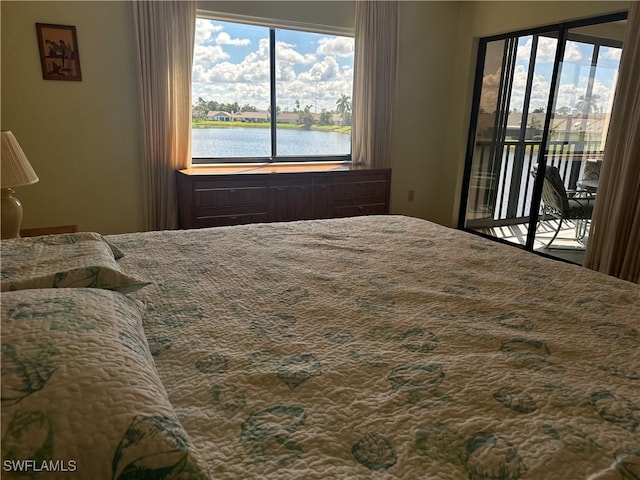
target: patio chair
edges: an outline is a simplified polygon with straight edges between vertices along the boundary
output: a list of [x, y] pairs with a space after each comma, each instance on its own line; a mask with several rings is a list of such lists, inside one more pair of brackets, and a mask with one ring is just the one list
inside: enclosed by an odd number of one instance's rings
[[587, 223], [591, 218], [595, 201], [595, 195], [590, 194], [583, 191], [579, 192], [569, 191], [565, 189], [564, 183], [560, 175], [558, 168], [554, 166], [547, 165], [545, 169], [545, 174], [542, 192], [542, 221], [544, 222], [548, 215], [558, 220], [558, 226], [552, 238], [544, 247], [549, 248], [558, 235], [565, 220], [576, 220], [576, 233], [575, 240], [579, 241], [583, 239], [586, 233], [586, 227]]

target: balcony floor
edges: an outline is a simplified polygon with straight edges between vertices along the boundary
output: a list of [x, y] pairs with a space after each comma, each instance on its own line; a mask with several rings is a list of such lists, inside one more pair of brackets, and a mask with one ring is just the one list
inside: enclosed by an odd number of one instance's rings
[[[547, 220], [539, 224], [534, 244], [534, 250], [552, 256], [560, 258], [577, 264], [582, 265], [584, 261], [585, 248], [588, 236], [579, 241], [575, 239], [576, 227], [574, 221], [564, 221], [560, 232], [549, 249], [545, 247], [548, 242], [552, 237], [558, 225], [557, 220]], [[526, 241], [527, 233], [527, 223], [506, 226], [489, 228], [487, 233], [498, 238], [517, 244], [524, 245]]]

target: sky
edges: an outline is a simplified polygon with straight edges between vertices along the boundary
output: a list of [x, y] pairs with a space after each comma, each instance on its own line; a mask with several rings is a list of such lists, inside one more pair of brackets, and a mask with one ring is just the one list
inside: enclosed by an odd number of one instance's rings
[[[204, 100], [225, 103], [237, 102], [241, 106], [248, 104], [256, 107], [260, 110], [267, 110], [269, 102], [269, 30], [265, 27], [238, 24], [198, 18], [196, 25], [196, 37], [192, 83], [193, 89], [192, 96], [194, 105], [201, 96]], [[352, 98], [354, 38], [285, 30], [276, 30], [276, 88], [277, 102], [282, 111], [293, 111], [298, 99], [301, 109], [310, 104], [312, 112], [335, 111], [337, 100], [344, 94]]]
[[[198, 18], [196, 25], [193, 77], [193, 104], [200, 98], [226, 103], [250, 104], [261, 110], [267, 110], [269, 103], [269, 28]], [[335, 111], [337, 100], [344, 94], [352, 98], [352, 90], [354, 42], [353, 38], [286, 30], [276, 30], [276, 89], [277, 101], [282, 111], [294, 111], [298, 100], [302, 109], [309, 104], [312, 112]], [[590, 44], [568, 41], [566, 47], [555, 108], [567, 107], [572, 111], [586, 91], [593, 48]], [[557, 42], [555, 38], [539, 36], [530, 107], [530, 111], [539, 108], [546, 109]], [[621, 50], [616, 48], [601, 47], [596, 70], [593, 88], [597, 106], [605, 112], [610, 111], [612, 102]], [[488, 46], [481, 108], [488, 112], [494, 111], [501, 71], [502, 41], [493, 41]], [[532, 45], [532, 35], [519, 37], [510, 108], [522, 111]]]
[[[570, 41], [566, 44], [555, 108], [567, 107], [572, 111], [581, 99], [586, 94], [591, 65], [593, 46], [585, 43]], [[593, 85], [593, 93], [597, 107], [604, 112], [610, 112], [614, 93], [621, 48], [600, 47]], [[540, 36], [537, 51], [530, 105], [530, 111], [539, 108], [546, 109], [550, 89], [552, 72], [557, 45], [557, 39]], [[488, 45], [483, 88], [482, 108], [488, 112], [494, 112], [501, 71], [502, 41], [496, 41]], [[532, 36], [524, 36], [519, 38], [510, 106], [511, 110], [522, 110], [529, 65], [529, 58], [532, 46]]]

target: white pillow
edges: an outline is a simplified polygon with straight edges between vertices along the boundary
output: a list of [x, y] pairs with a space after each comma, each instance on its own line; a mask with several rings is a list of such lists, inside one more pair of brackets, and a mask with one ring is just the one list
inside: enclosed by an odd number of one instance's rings
[[73, 468], [80, 478], [161, 478], [207, 478], [200, 468], [189, 438], [178, 420], [157, 373], [142, 327], [140, 303], [120, 293], [101, 289], [35, 289], [3, 293], [1, 307], [2, 329], [2, 405], [1, 412], [2, 436], [2, 461], [35, 459], [37, 468], [45, 460], [59, 461], [57, 468]]
[[81, 232], [48, 236], [2, 240], [0, 273], [1, 281], [1, 291], [41, 288], [87, 287], [108, 289], [126, 293], [140, 289], [150, 283], [125, 273], [117, 263], [115, 256], [117, 252], [99, 234], [91, 232]]

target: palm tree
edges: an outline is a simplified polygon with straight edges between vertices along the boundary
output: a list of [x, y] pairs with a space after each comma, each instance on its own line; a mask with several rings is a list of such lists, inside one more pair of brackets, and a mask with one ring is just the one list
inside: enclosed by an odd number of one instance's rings
[[336, 111], [343, 117], [343, 121], [345, 125], [350, 125], [351, 118], [350, 114], [351, 110], [351, 98], [343, 93], [338, 101], [336, 102], [337, 106]]
[[593, 94], [589, 96], [580, 96], [576, 103], [575, 108], [578, 113], [588, 114], [589, 113], [596, 113], [599, 109], [597, 102], [599, 95]]
[[311, 105], [306, 105], [304, 110], [298, 110], [299, 123], [306, 129], [310, 129], [313, 123], [313, 118], [311, 112]]

